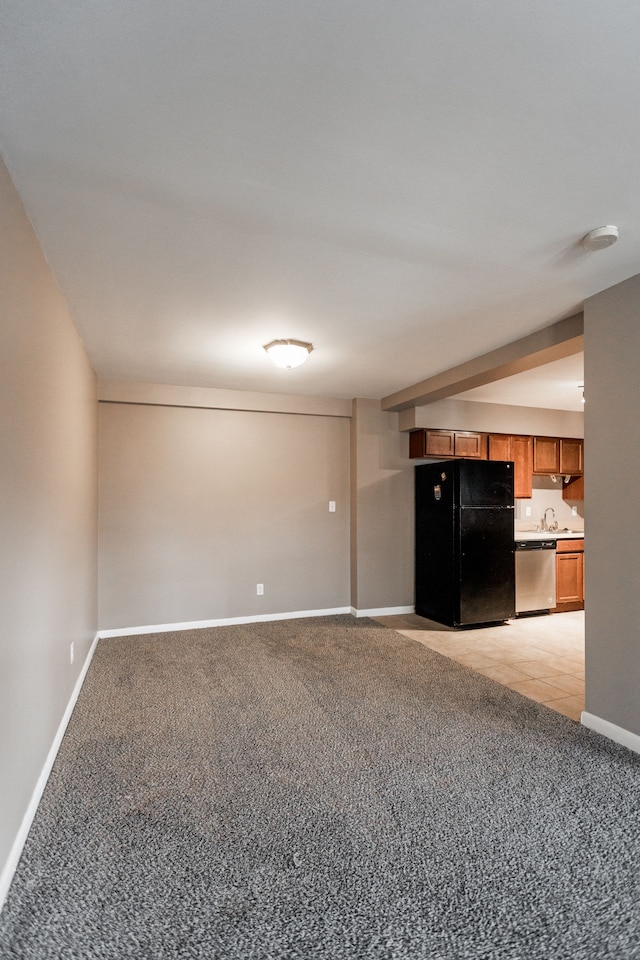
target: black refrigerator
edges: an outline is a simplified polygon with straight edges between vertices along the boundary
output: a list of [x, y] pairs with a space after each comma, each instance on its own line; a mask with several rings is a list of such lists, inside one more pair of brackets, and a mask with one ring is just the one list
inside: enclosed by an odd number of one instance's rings
[[486, 624], [500, 622], [515, 616], [514, 509], [513, 462], [456, 459], [415, 466], [415, 610], [420, 616], [454, 627]]

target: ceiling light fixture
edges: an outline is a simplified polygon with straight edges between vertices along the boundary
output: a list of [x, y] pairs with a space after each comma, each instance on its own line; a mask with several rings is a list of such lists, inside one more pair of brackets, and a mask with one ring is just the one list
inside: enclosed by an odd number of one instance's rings
[[290, 369], [298, 366], [304, 362], [314, 348], [313, 344], [293, 339], [276, 339], [263, 346], [263, 348], [274, 363], [281, 368]]
[[613, 244], [618, 240], [619, 234], [617, 226], [611, 225], [606, 225], [592, 230], [583, 237], [582, 242], [585, 249], [592, 251], [603, 249]]

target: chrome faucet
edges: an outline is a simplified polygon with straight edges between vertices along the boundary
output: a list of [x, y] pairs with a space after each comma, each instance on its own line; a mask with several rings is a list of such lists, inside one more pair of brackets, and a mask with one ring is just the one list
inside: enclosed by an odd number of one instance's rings
[[[555, 516], [555, 511], [553, 507], [547, 507], [544, 512], [544, 515], [542, 521], [542, 530], [553, 531], [557, 530], [558, 525]], [[553, 516], [551, 523], [548, 523], [547, 519], [547, 515], [550, 509]]]

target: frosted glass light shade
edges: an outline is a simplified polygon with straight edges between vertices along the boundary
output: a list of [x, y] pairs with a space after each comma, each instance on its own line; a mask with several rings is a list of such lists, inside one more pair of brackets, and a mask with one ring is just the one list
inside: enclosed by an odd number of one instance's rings
[[276, 365], [283, 368], [288, 369], [299, 366], [306, 360], [313, 349], [313, 345], [305, 342], [293, 339], [277, 339], [262, 347]]

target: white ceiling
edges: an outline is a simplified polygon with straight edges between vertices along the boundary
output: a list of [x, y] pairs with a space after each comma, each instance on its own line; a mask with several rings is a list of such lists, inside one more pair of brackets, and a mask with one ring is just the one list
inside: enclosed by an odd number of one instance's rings
[[[382, 397], [579, 311], [583, 299], [638, 272], [640, 261], [640, 56], [640, 3], [587, 4], [582, 0], [520, 5], [510, 0], [440, 0], [373, 4], [368, 0], [135, 0], [55, 0], [3, 0], [0, 12], [0, 147], [100, 377], [317, 395]], [[260, 345], [280, 336], [313, 341], [315, 349], [306, 365], [288, 372], [273, 368]], [[578, 243], [587, 230], [608, 223], [619, 225], [621, 240], [608, 250], [588, 254]]]
[[465, 400], [583, 412], [584, 355], [580, 353], [476, 388], [452, 396]]

